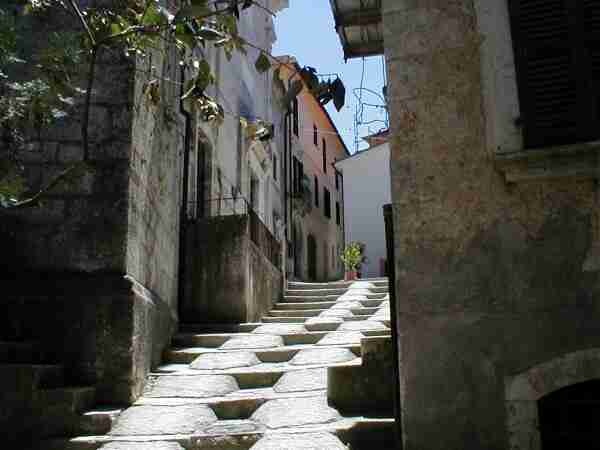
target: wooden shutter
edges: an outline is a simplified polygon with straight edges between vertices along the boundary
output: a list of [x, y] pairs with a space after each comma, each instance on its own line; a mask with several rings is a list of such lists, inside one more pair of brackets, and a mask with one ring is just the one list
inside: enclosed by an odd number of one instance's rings
[[585, 6], [593, 10], [597, 10], [598, 0], [510, 0], [511, 19], [519, 88], [522, 121], [526, 148], [559, 145], [590, 140], [600, 135], [592, 124], [597, 123], [593, 97], [590, 92], [592, 82], [589, 53], [586, 43], [584, 22], [586, 21]]

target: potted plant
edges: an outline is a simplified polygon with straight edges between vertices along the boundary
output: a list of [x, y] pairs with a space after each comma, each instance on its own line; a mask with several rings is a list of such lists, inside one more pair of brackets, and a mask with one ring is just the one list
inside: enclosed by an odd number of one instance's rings
[[366, 262], [366, 258], [364, 255], [365, 244], [360, 242], [352, 242], [347, 246], [346, 246], [341, 256], [341, 259], [345, 268], [345, 277], [346, 281], [356, 280], [359, 276], [359, 271], [362, 264]]

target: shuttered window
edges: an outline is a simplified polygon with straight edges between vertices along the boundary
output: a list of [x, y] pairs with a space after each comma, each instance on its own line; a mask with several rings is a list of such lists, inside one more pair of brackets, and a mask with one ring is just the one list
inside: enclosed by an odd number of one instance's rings
[[509, 0], [521, 110], [521, 117], [526, 149], [588, 141], [600, 138], [600, 38], [600, 0]]

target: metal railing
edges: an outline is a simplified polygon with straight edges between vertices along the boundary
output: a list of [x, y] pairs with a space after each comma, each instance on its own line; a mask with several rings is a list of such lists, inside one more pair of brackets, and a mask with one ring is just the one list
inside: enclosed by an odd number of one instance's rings
[[249, 228], [249, 235], [251, 240], [274, 266], [280, 268], [281, 262], [281, 244], [275, 237], [256, 212], [246, 198], [240, 195], [236, 197], [219, 197], [206, 200], [206, 215], [205, 219], [234, 215], [239, 216], [248, 216]]
[[262, 221], [253, 209], [249, 209], [248, 213], [250, 229], [250, 237], [251, 239], [275, 267], [281, 268], [281, 245]]

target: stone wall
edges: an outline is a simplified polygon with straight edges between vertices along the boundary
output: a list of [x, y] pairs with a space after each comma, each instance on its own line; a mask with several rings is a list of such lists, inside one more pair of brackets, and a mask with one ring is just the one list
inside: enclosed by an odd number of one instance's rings
[[[92, 100], [89, 131], [90, 154], [85, 173], [57, 186], [38, 206], [11, 213], [12, 219], [15, 223], [13, 238], [17, 242], [15, 253], [1, 252], [0, 264], [15, 272], [24, 268], [45, 271], [115, 272], [124, 270], [125, 265], [128, 158], [130, 149], [134, 75], [132, 62], [120, 52], [110, 53], [104, 52], [99, 55], [94, 93]], [[22, 156], [29, 188], [35, 192], [68, 167], [83, 161], [81, 128], [82, 108], [78, 106], [71, 114], [50, 127], [44, 127], [33, 132]], [[57, 29], [66, 29], [73, 25], [67, 17], [57, 13], [52, 20], [35, 16], [23, 25], [22, 33], [30, 33], [31, 41], [23, 43], [20, 50], [24, 59], [31, 60], [31, 54], [47, 41], [40, 36], [47, 36]], [[82, 85], [87, 65], [82, 63]]]
[[258, 321], [282, 295], [282, 273], [264, 255], [261, 249], [250, 240], [248, 215], [229, 215], [199, 221], [190, 232], [189, 243], [190, 252], [189, 267], [193, 267], [190, 292], [181, 308], [182, 323], [241, 323]]
[[[125, 403], [135, 400], [141, 393], [146, 375], [158, 362], [176, 327], [182, 164], [185, 127], [179, 107], [179, 85], [161, 79], [180, 80], [180, 71], [172, 49], [166, 48], [145, 59], [127, 58], [121, 50], [104, 50], [99, 54], [92, 100], [88, 170], [81, 176], [52, 190], [40, 206], [21, 210], [1, 217], [2, 243], [9, 243], [0, 254], [0, 267], [11, 282], [5, 303], [6, 339], [34, 339], [47, 342], [51, 361], [64, 364], [74, 383], [97, 384], [100, 402]], [[42, 130], [29, 144], [24, 163], [31, 189], [37, 189], [70, 164], [83, 161], [82, 139], [80, 125], [81, 107], [54, 126]], [[53, 20], [39, 19], [32, 27], [32, 40], [37, 46], [53, 28], [69, 26], [68, 18], [53, 16]], [[150, 101], [146, 88], [151, 80], [159, 80], [160, 103]], [[82, 63], [82, 75], [88, 67]]]
[[384, 2], [384, 21], [393, 135], [391, 161], [395, 235], [402, 416], [405, 449], [506, 449], [509, 441], [505, 403], [505, 378], [517, 375], [532, 366], [584, 348], [599, 347], [600, 331], [597, 326], [600, 315], [596, 301], [599, 273], [584, 271], [584, 263], [594, 243], [595, 182], [587, 179], [563, 178], [508, 184], [494, 166], [495, 152], [490, 148], [487, 121], [492, 104], [482, 86], [481, 47], [477, 13], [472, 0], [423, 2], [388, 0]]

